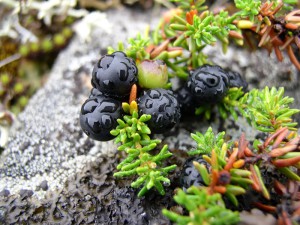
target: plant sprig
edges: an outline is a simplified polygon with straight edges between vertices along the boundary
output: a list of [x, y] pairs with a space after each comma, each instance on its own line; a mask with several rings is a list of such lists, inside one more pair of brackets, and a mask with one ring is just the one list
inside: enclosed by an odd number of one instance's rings
[[199, 133], [201, 132], [191, 133], [191, 136], [197, 144], [197, 148], [188, 152], [189, 155], [203, 154], [207, 154], [212, 152], [211, 151], [213, 148], [218, 154], [220, 153], [224, 142], [224, 138], [225, 132], [221, 132], [216, 135], [213, 132], [211, 127], [210, 126], [204, 134]]
[[162, 149], [156, 155], [152, 155], [150, 151], [154, 150], [161, 141], [157, 139], [151, 139], [149, 135], [151, 132], [146, 123], [152, 116], [146, 114], [139, 116], [137, 112], [137, 105], [135, 101], [131, 101], [130, 105], [127, 103], [123, 103], [123, 110], [129, 114], [120, 119], [117, 120], [119, 125], [115, 129], [111, 131], [112, 135], [116, 136], [115, 141], [117, 143], [121, 143], [117, 150], [127, 152], [127, 157], [120, 162], [117, 167], [119, 171], [114, 173], [114, 177], [124, 177], [138, 175], [137, 179], [130, 184], [134, 188], [138, 188], [142, 186], [138, 194], [139, 197], [145, 195], [148, 190], [155, 188], [162, 195], [166, 194], [163, 185], [169, 185], [170, 181], [167, 177], [168, 173], [176, 168], [176, 165], [164, 166], [163, 162], [173, 154], [168, 151], [168, 146], [164, 145]]
[[[234, 111], [234, 109], [238, 110], [248, 121], [250, 125], [251, 124], [258, 130], [270, 133], [274, 132], [281, 127], [287, 127], [291, 130], [296, 130], [297, 123], [293, 121], [292, 116], [300, 111], [299, 109], [291, 109], [289, 104], [293, 103], [294, 99], [290, 97], [284, 95], [284, 88], [278, 88], [273, 87], [270, 89], [269, 87], [265, 87], [263, 90], [253, 89], [243, 95], [241, 89], [233, 88], [229, 93], [223, 100], [222, 105], [218, 108], [224, 109], [228, 111], [237, 119], [237, 115]], [[226, 116], [225, 112], [220, 114]]]
[[179, 225], [184, 225], [188, 224], [193, 225], [207, 224], [218, 225], [236, 224], [240, 220], [239, 213], [227, 209], [224, 203], [220, 194], [209, 194], [207, 189], [192, 186], [185, 192], [179, 189], [173, 199], [179, 204], [188, 210], [189, 214], [187, 215], [182, 215], [167, 209], [163, 209], [162, 213], [172, 221]]

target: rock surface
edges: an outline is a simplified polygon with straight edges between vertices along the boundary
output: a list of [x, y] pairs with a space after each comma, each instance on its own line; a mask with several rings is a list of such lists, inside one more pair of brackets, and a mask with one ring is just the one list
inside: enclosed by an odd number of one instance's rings
[[[139, 32], [143, 32], [147, 24], [156, 24], [158, 16], [149, 12], [142, 12], [119, 9], [106, 12], [114, 31], [110, 35], [101, 29], [97, 29], [92, 32], [91, 42], [83, 43], [75, 36], [68, 48], [59, 55], [47, 82], [31, 99], [26, 109], [19, 116], [11, 131], [11, 135], [5, 151], [1, 153], [0, 164], [0, 223], [7, 224], [152, 224], [170, 224], [160, 213], [161, 208], [170, 206], [172, 202], [172, 192], [163, 197], [152, 193], [141, 199], [136, 199], [136, 191], [128, 187], [128, 181], [116, 181], [112, 176], [119, 156], [116, 152], [116, 146], [111, 142], [95, 142], [87, 138], [80, 128], [78, 118], [81, 105], [89, 95], [91, 74], [92, 67], [101, 54], [104, 54], [107, 46], [116, 46], [119, 41], [126, 41], [128, 37], [133, 37]], [[250, 83], [250, 87], [283, 86], [287, 87], [287, 95], [295, 97], [294, 107], [300, 108], [299, 72], [287, 61], [279, 64], [272, 54], [271, 58], [263, 51], [252, 53], [239, 49], [229, 49], [227, 55], [220, 54], [220, 49], [216, 48], [206, 49], [213, 63], [241, 72]], [[253, 131], [242, 119], [236, 122], [231, 119], [224, 122], [217, 120], [208, 122], [198, 121], [187, 121], [164, 136], [157, 136], [167, 142], [171, 151], [176, 149], [187, 150], [194, 146], [189, 132], [204, 131], [211, 125], [214, 131], [225, 129], [227, 134], [236, 139], [241, 133], [245, 131], [250, 141], [259, 133]], [[155, 204], [146, 204], [151, 201]]]

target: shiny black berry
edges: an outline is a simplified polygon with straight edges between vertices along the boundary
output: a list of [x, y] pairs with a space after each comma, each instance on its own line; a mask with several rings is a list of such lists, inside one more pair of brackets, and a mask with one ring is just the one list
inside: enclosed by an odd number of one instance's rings
[[121, 102], [117, 100], [107, 97], [100, 95], [99, 96], [95, 96], [88, 99], [85, 102], [82, 106], [80, 116], [80, 124], [84, 132], [91, 138], [95, 140], [102, 141], [106, 141], [110, 140], [114, 138], [110, 133], [112, 129], [116, 128], [117, 124], [117, 119], [121, 117]]
[[230, 87], [242, 87], [242, 89], [245, 93], [247, 90], [248, 84], [244, 78], [242, 78], [242, 76], [237, 72], [232, 71], [228, 71], [228, 76], [230, 84]]
[[135, 62], [131, 58], [127, 57], [125, 53], [121, 52], [115, 52], [112, 54], [103, 56], [94, 67], [92, 74], [92, 83], [93, 87], [97, 89], [104, 94], [113, 97], [121, 98], [129, 95], [132, 85], [137, 82], [137, 68]]
[[175, 124], [179, 122], [181, 116], [180, 109], [177, 99], [171, 90], [161, 89], [152, 89], [150, 90], [144, 91], [143, 95], [138, 98], [137, 101], [140, 115], [145, 114], [151, 114], [151, 119], [147, 123], [149, 127], [153, 133], [163, 133], [171, 129]]
[[180, 106], [180, 109], [182, 114], [193, 115], [195, 114], [195, 104], [193, 96], [191, 94], [187, 88], [186, 85], [185, 85], [176, 91], [176, 95], [178, 102]]
[[204, 160], [202, 156], [196, 156], [198, 157], [193, 157], [186, 160], [181, 171], [180, 180], [180, 184], [184, 191], [185, 190], [189, 188], [189, 187], [193, 185], [196, 186], [204, 186], [205, 184], [201, 176], [193, 164], [193, 161], [197, 161], [200, 165], [201, 164], [205, 165], [208, 171], [210, 171], [211, 165]]
[[99, 96], [103, 96], [104, 94], [97, 89], [96, 88], [92, 88], [90, 94], [89, 98], [91, 98]]
[[187, 87], [189, 91], [192, 95], [197, 103], [200, 104], [205, 103], [210, 104], [214, 104], [218, 102], [223, 99], [227, 92], [228, 91], [229, 83], [228, 73], [225, 70], [218, 66], [204, 65], [191, 72], [189, 78], [187, 82]]

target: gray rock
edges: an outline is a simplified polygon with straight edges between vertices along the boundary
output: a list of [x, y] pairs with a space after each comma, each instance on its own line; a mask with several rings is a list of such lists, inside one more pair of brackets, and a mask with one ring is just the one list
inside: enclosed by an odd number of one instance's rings
[[[0, 161], [0, 190], [7, 189], [13, 194], [17, 193], [22, 188], [34, 190], [44, 180], [48, 181], [49, 190], [61, 189], [69, 176], [78, 173], [88, 163], [94, 160], [102, 154], [107, 154], [115, 151], [115, 146], [110, 142], [96, 143], [87, 138], [81, 130], [78, 119], [81, 105], [89, 95], [90, 86], [86, 83], [90, 81], [93, 64], [100, 58], [100, 52], [104, 52], [108, 46], [115, 46], [120, 41], [126, 41], [129, 37], [133, 37], [139, 32], [143, 32], [147, 23], [151, 21], [151, 13], [146, 16], [141, 13], [122, 10], [117, 12], [112, 10], [108, 15], [109, 20], [113, 26], [113, 33], [109, 35], [105, 30], [97, 29], [92, 34], [92, 41], [89, 43], [81, 43], [78, 37], [75, 37], [67, 49], [60, 54], [56, 62], [45, 86], [32, 97], [27, 107], [19, 116], [11, 131], [11, 135], [6, 150], [2, 153]], [[41, 191], [36, 191], [35, 195], [42, 198], [45, 193]]]

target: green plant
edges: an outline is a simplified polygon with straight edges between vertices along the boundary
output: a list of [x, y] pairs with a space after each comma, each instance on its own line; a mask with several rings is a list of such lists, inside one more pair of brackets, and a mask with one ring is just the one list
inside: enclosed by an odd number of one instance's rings
[[[284, 88], [267, 87], [262, 90], [253, 89], [246, 93], [244, 87], [231, 87], [229, 82], [225, 81], [227, 92], [222, 100], [215, 105], [209, 103], [196, 108], [195, 114], [204, 114], [204, 118], [209, 119], [214, 108], [216, 106], [220, 115], [225, 120], [230, 114], [236, 119], [241, 115], [256, 129], [265, 133], [269, 137], [264, 140], [254, 140], [251, 146], [243, 133], [238, 141], [225, 141], [225, 132], [221, 132], [215, 135], [210, 127], [204, 135], [198, 132], [191, 134], [198, 147], [190, 151], [190, 155], [201, 155], [211, 166], [210, 170], [194, 161], [194, 165], [206, 186], [200, 187], [191, 186], [185, 193], [180, 188], [174, 198], [176, 202], [186, 208], [181, 214], [164, 209], [163, 213], [170, 219], [179, 224], [224, 224], [237, 223], [239, 219], [238, 212], [233, 212], [226, 208], [222, 198], [229, 200], [235, 208], [239, 206], [239, 196], [246, 194], [250, 191], [254, 191], [267, 200], [272, 199], [272, 192], [269, 188], [269, 183], [264, 177], [266, 171], [283, 174], [286, 180], [300, 181], [299, 176], [296, 171], [300, 167], [299, 138], [295, 132], [297, 124], [293, 121], [292, 116], [300, 111], [289, 107], [293, 100], [289, 97], [284, 97]], [[250, 0], [244, 1], [238, 0], [234, 1], [235, 10], [231, 12], [223, 10], [210, 11], [203, 0], [195, 1], [173, 0], [177, 7], [164, 16], [156, 28], [151, 33], [148, 27], [143, 37], [140, 33], [136, 38], [129, 39], [128, 46], [120, 42], [116, 48], [108, 47], [108, 54], [117, 50], [123, 51], [138, 64], [146, 60], [163, 60], [169, 70], [168, 78], [176, 76], [183, 80], [187, 80], [190, 74], [199, 67], [209, 63], [203, 50], [209, 45], [214, 45], [220, 41], [225, 52], [232, 41], [239, 45], [243, 45], [248, 35], [255, 34], [260, 37], [258, 47], [265, 47], [270, 51], [274, 50], [279, 61], [283, 60], [282, 50], [286, 49], [292, 63], [300, 70], [300, 67], [292, 48], [299, 48], [299, 10], [290, 11], [295, 1], [266, 1]], [[123, 108], [126, 114], [122, 119], [118, 119], [118, 127], [110, 132], [116, 137], [116, 143], [121, 143], [118, 149], [125, 152], [126, 156], [117, 167], [119, 171], [114, 174], [115, 177], [136, 176], [136, 180], [130, 185], [135, 188], [142, 187], [137, 196], [142, 196], [150, 189], [155, 187], [160, 194], [165, 194], [163, 183], [170, 184], [167, 174], [177, 165], [165, 166], [165, 160], [172, 155], [168, 150], [166, 145], [156, 154], [149, 154], [157, 151], [156, 147], [162, 142], [156, 139], [151, 139], [151, 131], [146, 123], [150, 120], [150, 115], [139, 115], [135, 99], [130, 98], [129, 103], [123, 103]], [[256, 205], [265, 208], [272, 207], [262, 202], [255, 202]], [[278, 188], [281, 192], [290, 193], [282, 188]], [[276, 178], [271, 178], [272, 184], [277, 182]], [[285, 215], [286, 210], [277, 216]], [[226, 80], [226, 74], [222, 79]], [[285, 224], [289, 224], [286, 219]]]
[[224, 203], [220, 194], [211, 194], [205, 189], [200, 189], [194, 186], [192, 186], [185, 192], [179, 189], [174, 197], [175, 201], [189, 211], [189, 216], [180, 215], [170, 210], [163, 209], [162, 213], [172, 221], [179, 225], [183, 225], [187, 224], [194, 225], [210, 224], [215, 225], [236, 224], [239, 220], [239, 216], [238, 212], [234, 212], [226, 208]]
[[152, 116], [145, 114], [139, 117], [137, 110], [137, 105], [135, 101], [131, 101], [130, 105], [127, 103], [123, 103], [123, 109], [129, 115], [125, 115], [123, 119], [118, 119], [117, 121], [119, 125], [115, 129], [111, 131], [112, 135], [116, 136], [115, 143], [122, 143], [118, 148], [118, 150], [126, 152], [127, 154], [126, 158], [117, 166], [118, 172], [114, 173], [114, 177], [121, 177], [137, 175], [139, 176], [135, 181], [131, 183], [131, 187], [137, 188], [142, 187], [138, 194], [139, 197], [143, 196], [147, 191], [154, 187], [156, 188], [161, 195], [165, 194], [163, 184], [170, 184], [170, 180], [165, 176], [171, 171], [175, 169], [177, 165], [165, 166], [163, 164], [164, 160], [168, 158], [173, 154], [168, 151], [167, 144], [155, 155], [150, 153], [150, 151], [154, 150], [161, 141], [157, 139], [151, 139], [149, 135], [151, 132], [146, 123]]
[[297, 123], [292, 121], [292, 116], [300, 111], [299, 109], [293, 109], [289, 108], [289, 104], [293, 103], [294, 99], [284, 95], [284, 88], [278, 88], [273, 87], [270, 89], [269, 87], [265, 87], [263, 90], [253, 89], [248, 92], [244, 94], [241, 88], [232, 88], [222, 102], [218, 107], [220, 114], [223, 118], [227, 118], [229, 112], [236, 120], [238, 116], [236, 110], [242, 114], [248, 121], [252, 125], [258, 130], [265, 132], [274, 132], [281, 127], [287, 127], [291, 130], [296, 130]]

